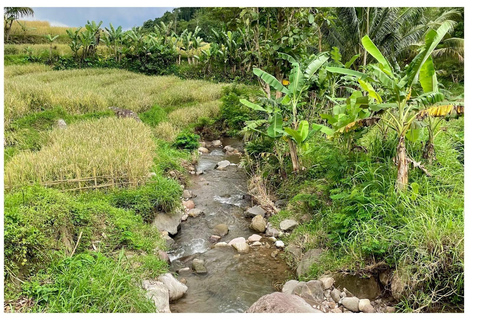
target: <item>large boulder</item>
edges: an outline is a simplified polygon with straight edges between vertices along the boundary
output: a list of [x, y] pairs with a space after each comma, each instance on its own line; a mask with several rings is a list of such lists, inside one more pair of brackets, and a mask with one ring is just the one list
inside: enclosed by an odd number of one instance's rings
[[333, 275], [335, 282], [337, 288], [345, 288], [349, 291], [355, 296], [361, 299], [368, 299], [373, 300], [379, 296], [382, 292], [380, 287], [377, 281], [374, 277], [363, 277], [351, 274], [339, 274], [341, 273]]
[[156, 313], [170, 313], [169, 304], [169, 291], [163, 282], [150, 280], [143, 280], [142, 283], [142, 287], [147, 291], [146, 296], [150, 299], [152, 299], [156, 307]]
[[315, 309], [306, 302], [301, 298], [297, 296], [279, 292], [276, 292], [263, 296], [252, 305], [245, 313], [321, 313], [321, 311]]
[[161, 232], [166, 230], [170, 235], [174, 235], [178, 232], [182, 220], [181, 219], [183, 215], [183, 210], [177, 210], [172, 213], [161, 213], [157, 214], [155, 218], [153, 223], [157, 229]]
[[252, 218], [258, 215], [260, 215], [263, 217], [265, 216], [266, 212], [262, 207], [257, 205], [257, 206], [252, 207], [250, 208], [245, 212], [245, 216], [248, 218]]
[[265, 232], [266, 228], [266, 220], [260, 215], [256, 215], [252, 220], [252, 224], [251, 222], [250, 228], [254, 230], [255, 231], [262, 233]]
[[180, 299], [186, 292], [188, 288], [188, 287], [176, 279], [175, 279], [171, 273], [167, 273], [159, 277], [158, 280], [162, 282], [167, 288], [169, 293], [169, 298], [170, 302]]
[[230, 166], [230, 162], [227, 160], [223, 160], [219, 162], [218, 162], [216, 166], [214, 167], [218, 170], [226, 170], [227, 167]]
[[283, 287], [282, 290], [283, 293], [292, 294], [293, 294], [293, 290], [298, 286], [300, 282], [296, 280], [290, 280], [286, 282]]
[[297, 268], [296, 272], [298, 277], [306, 275], [309, 271], [312, 265], [313, 265], [319, 262], [320, 256], [323, 250], [319, 249], [311, 249], [305, 253], [302, 259], [298, 265]]
[[294, 229], [298, 224], [298, 222], [294, 220], [290, 219], [287, 219], [280, 222], [280, 229], [283, 231], [290, 231]]
[[317, 280], [313, 280], [306, 283], [305, 282], [301, 282], [293, 289], [292, 293], [301, 297], [308, 303], [313, 306], [318, 305], [322, 303], [324, 299], [324, 291], [321, 282]]

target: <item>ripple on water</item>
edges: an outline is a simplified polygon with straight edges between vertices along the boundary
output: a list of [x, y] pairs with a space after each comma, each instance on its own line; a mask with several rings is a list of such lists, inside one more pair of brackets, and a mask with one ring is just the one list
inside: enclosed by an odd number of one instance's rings
[[178, 259], [184, 256], [188, 256], [199, 253], [203, 253], [207, 251], [209, 248], [209, 244], [205, 239], [195, 238], [197, 239], [192, 239], [189, 243], [183, 244], [182, 245], [182, 246], [177, 249], [173, 251], [168, 253], [170, 260], [173, 261]]

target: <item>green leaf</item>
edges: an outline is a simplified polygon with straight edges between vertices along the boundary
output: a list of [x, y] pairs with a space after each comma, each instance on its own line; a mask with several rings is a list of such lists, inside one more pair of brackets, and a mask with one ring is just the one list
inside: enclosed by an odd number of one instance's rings
[[358, 81], [360, 85], [364, 90], [368, 92], [369, 96], [374, 99], [379, 103], [381, 103], [383, 102], [380, 96], [374, 89], [371, 84], [361, 80], [362, 79], [358, 79]]
[[411, 125], [405, 136], [409, 141], [413, 142], [417, 141], [420, 135], [421, 129], [421, 128], [420, 124], [416, 121], [413, 121]]
[[260, 106], [249, 101], [245, 99], [240, 99], [240, 102], [246, 106], [254, 110], [259, 111], [267, 112], [267, 110]]
[[370, 105], [369, 108], [370, 110], [375, 112], [378, 111], [391, 108], [394, 108], [398, 106], [396, 103], [384, 103], [382, 104], [378, 104]]
[[270, 122], [270, 125], [267, 129], [267, 135], [272, 138], [277, 138], [283, 136], [282, 125], [283, 127], [283, 119], [281, 114], [279, 113], [275, 113], [270, 119], [269, 124]]
[[314, 20], [314, 18], [313, 14], [309, 14], [308, 16], [308, 20], [310, 24], [313, 24]]
[[283, 86], [280, 81], [278, 81], [275, 77], [264, 71], [260, 69], [254, 67], [253, 72], [253, 73], [259, 77], [269, 85], [275, 89], [276, 90], [282, 92], [286, 94], [288, 93], [288, 89]]
[[302, 87], [304, 83], [304, 78], [299, 66], [300, 65], [294, 65], [294, 66], [291, 71], [289, 78], [290, 83], [288, 87], [288, 91], [289, 95], [297, 96], [302, 90]]
[[324, 125], [316, 124], [312, 124], [312, 130], [310, 130], [315, 132], [319, 130], [324, 133], [328, 136], [332, 136], [335, 134], [335, 130]]
[[440, 42], [444, 37], [451, 27], [451, 23], [448, 21], [444, 21], [437, 30], [433, 30], [428, 31], [425, 37], [425, 44], [422, 50], [412, 61], [406, 70], [406, 74], [402, 80], [401, 83], [402, 86], [411, 87], [416, 81], [421, 69], [433, 51]]
[[298, 130], [300, 134], [302, 142], [306, 140], [308, 136], [309, 130], [309, 125], [308, 121], [304, 120], [303, 120], [301, 121], [300, 121]]
[[381, 68], [387, 75], [392, 76], [393, 76], [393, 72], [389, 62], [388, 62], [380, 51], [372, 41], [367, 34], [361, 40], [362, 44], [369, 54], [370, 54], [380, 63], [381, 67]]
[[425, 62], [420, 70], [419, 77], [419, 81], [425, 93], [430, 92], [437, 92], [438, 90], [438, 85], [432, 57], [430, 55]]
[[332, 67], [326, 67], [326, 70], [333, 73], [348, 75], [357, 77], [358, 78], [363, 78], [367, 76], [363, 73], [353, 70], [344, 68]]
[[310, 63], [307, 67], [306, 71], [305, 72], [305, 78], [308, 80], [312, 77], [315, 72], [328, 60], [328, 57], [324, 55], [321, 55]]
[[354, 55], [349, 61], [345, 63], [345, 68], [350, 68], [353, 64], [360, 56], [360, 54], [356, 54], [358, 55]]
[[302, 142], [302, 138], [299, 132], [298, 131], [293, 129], [289, 127], [285, 127], [284, 130], [286, 133], [294, 139], [297, 145], [300, 145]]
[[278, 54], [280, 58], [281, 58], [288, 61], [292, 64], [295, 65], [299, 65], [298, 61], [297, 61], [291, 56], [285, 53], [283, 53], [279, 52]]

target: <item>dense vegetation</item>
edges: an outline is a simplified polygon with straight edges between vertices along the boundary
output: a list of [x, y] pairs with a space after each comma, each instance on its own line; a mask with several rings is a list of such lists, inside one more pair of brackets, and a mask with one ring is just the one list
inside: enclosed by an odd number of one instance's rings
[[[164, 248], [163, 241], [149, 224], [157, 211], [172, 211], [179, 205], [180, 185], [187, 182], [184, 166], [194, 158], [200, 135], [209, 140], [223, 134], [243, 136], [246, 144], [245, 166], [251, 174], [251, 183], [262, 187], [270, 199], [256, 198], [268, 208], [278, 198], [288, 204], [269, 219], [275, 227], [286, 217], [304, 222], [283, 240], [304, 249], [323, 248], [320, 263], [311, 268], [306, 280], [337, 270], [374, 274], [379, 269], [391, 269], [400, 289], [393, 292], [402, 311], [463, 311], [464, 281], [464, 242], [463, 9], [449, 8], [180, 8], [128, 31], [92, 22], [61, 35], [49, 30], [45, 44], [5, 44], [5, 187], [5, 297], [17, 311], [77, 312], [151, 312], [153, 308], [136, 285], [143, 276], [164, 272], [167, 266], [155, 257], [156, 250]], [[84, 192], [64, 192], [73, 186], [42, 186], [41, 182], [94, 174], [126, 174], [123, 186]], [[127, 118], [118, 126], [110, 105], [136, 111], [143, 124]], [[53, 128], [60, 117], [67, 122], [67, 129]], [[19, 29], [12, 28], [10, 42], [17, 42]], [[73, 187], [89, 187], [87, 181]]]

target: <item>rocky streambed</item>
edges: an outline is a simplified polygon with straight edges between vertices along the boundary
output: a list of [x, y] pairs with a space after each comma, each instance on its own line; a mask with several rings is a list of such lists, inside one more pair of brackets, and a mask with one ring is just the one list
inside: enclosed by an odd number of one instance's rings
[[[265, 231], [266, 220], [260, 217], [253, 226], [251, 213], [247, 213], [252, 206], [247, 190], [247, 177], [244, 170], [239, 165], [242, 149], [241, 141], [229, 139], [210, 143], [200, 148], [201, 155], [195, 168], [191, 168], [191, 185], [184, 190], [183, 201], [185, 209], [167, 217], [161, 213], [154, 222], [170, 243], [168, 254], [171, 264], [171, 272], [176, 274], [179, 281], [189, 288], [180, 299], [171, 300], [170, 307], [171, 312], [244, 312], [263, 295], [280, 290], [284, 283], [295, 276], [279, 255], [280, 249], [275, 246], [277, 239], [266, 236], [259, 231]], [[174, 225], [180, 222], [179, 229]]]
[[[199, 149], [200, 156], [196, 166], [190, 167], [191, 185], [185, 188], [183, 194], [183, 208], [171, 214], [158, 213], [154, 223], [167, 241], [169, 253], [159, 252], [159, 257], [170, 262], [170, 273], [155, 280], [147, 280], [142, 283], [147, 295], [154, 300], [158, 312], [193, 313], [242, 312], [297, 312], [319, 312], [338, 313], [361, 312], [394, 312], [391, 301], [379, 298], [382, 294], [382, 285], [373, 278], [361, 278], [345, 275], [332, 277], [328, 275], [308, 282], [300, 282], [292, 279], [306, 275], [311, 265], [318, 262], [322, 249], [314, 249], [304, 252], [302, 248], [284, 244], [279, 238], [295, 229], [298, 223], [288, 219], [281, 222], [277, 231], [267, 221], [268, 212], [253, 203], [248, 193], [246, 172], [240, 166], [242, 143], [232, 138], [204, 143]], [[296, 262], [297, 268], [295, 273], [283, 259], [286, 254]]]

